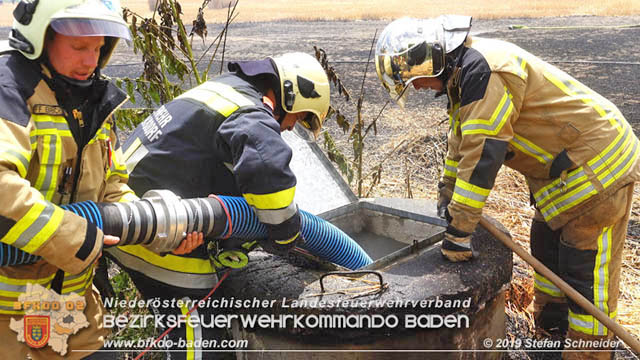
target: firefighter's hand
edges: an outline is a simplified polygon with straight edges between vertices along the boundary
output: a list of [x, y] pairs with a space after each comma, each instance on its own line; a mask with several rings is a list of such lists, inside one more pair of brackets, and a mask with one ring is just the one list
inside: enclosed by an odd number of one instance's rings
[[439, 218], [447, 220], [448, 224], [451, 220], [451, 216], [449, 215], [448, 208], [449, 201], [447, 198], [446, 201], [441, 201], [441, 197], [439, 200], [438, 198], [437, 213], [437, 214]]
[[440, 182], [438, 185], [438, 189], [437, 212], [437, 216], [448, 221], [446, 222], [451, 222], [451, 217], [448, 212], [448, 206], [451, 200], [451, 199], [446, 193], [446, 188], [444, 183]]
[[275, 225], [269, 224], [265, 224], [267, 230], [268, 238], [257, 241], [265, 251], [282, 256], [286, 254], [297, 245], [304, 242], [300, 233], [301, 223], [299, 210], [292, 217], [280, 224]]
[[445, 232], [445, 237], [442, 243], [441, 248], [441, 252], [445, 258], [446, 258], [450, 261], [455, 262], [469, 261], [473, 256], [473, 251], [471, 241], [471, 235], [460, 237], [454, 235], [448, 232]]
[[[104, 235], [103, 238], [103, 248], [114, 246], [118, 244], [120, 240], [120, 238], [115, 236], [109, 235]], [[97, 264], [102, 255], [102, 251], [101, 251], [96, 258], [94, 264]]]
[[113, 246], [118, 244], [120, 240], [120, 238], [116, 236], [110, 235], [104, 235], [104, 237], [103, 242], [104, 246]]
[[178, 247], [178, 248], [174, 249], [171, 253], [175, 255], [182, 255], [187, 254], [191, 252], [199, 246], [203, 244], [204, 240], [203, 232], [194, 232], [187, 234]]

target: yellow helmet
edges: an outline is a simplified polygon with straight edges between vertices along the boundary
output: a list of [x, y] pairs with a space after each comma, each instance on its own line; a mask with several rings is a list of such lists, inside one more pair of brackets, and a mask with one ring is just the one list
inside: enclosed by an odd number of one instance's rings
[[282, 108], [289, 113], [310, 112], [309, 116], [302, 121], [302, 125], [313, 133], [316, 138], [321, 129], [330, 105], [330, 87], [327, 75], [318, 61], [311, 55], [304, 53], [289, 53], [271, 58], [277, 69], [280, 82]]
[[432, 19], [424, 19], [402, 18], [394, 21], [385, 28], [377, 41], [375, 55], [376, 72], [384, 87], [397, 102], [400, 106], [404, 107], [408, 87], [415, 79], [429, 77], [438, 77], [445, 71], [446, 63], [446, 55], [460, 46], [465, 40], [471, 25], [471, 17], [467, 16], [447, 15]]
[[120, 14], [120, 0], [21, 0], [13, 11], [14, 20], [9, 39], [9, 45], [20, 52], [26, 57], [33, 60], [38, 58], [42, 53], [47, 29], [50, 25], [56, 32], [69, 36], [103, 36], [113, 38], [113, 41], [105, 41], [105, 45], [102, 49], [99, 64], [101, 68], [106, 65], [114, 48], [120, 38], [131, 41], [131, 37], [128, 26]]

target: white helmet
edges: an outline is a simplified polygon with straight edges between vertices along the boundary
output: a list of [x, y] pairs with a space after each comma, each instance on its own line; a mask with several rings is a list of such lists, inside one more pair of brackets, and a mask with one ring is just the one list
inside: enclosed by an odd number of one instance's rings
[[330, 105], [330, 87], [327, 75], [318, 61], [310, 55], [305, 53], [289, 53], [271, 58], [277, 68], [280, 84], [282, 108], [288, 113], [311, 112], [309, 116], [302, 121], [302, 125], [313, 133], [316, 137], [321, 129]]
[[50, 25], [57, 33], [69, 36], [104, 36], [114, 39], [110, 41], [106, 41], [101, 54], [98, 66], [102, 69], [106, 64], [119, 38], [131, 41], [131, 36], [127, 25], [120, 14], [120, 0], [21, 0], [13, 11], [14, 21], [9, 38], [9, 43], [11, 47], [19, 51], [26, 57], [33, 60], [38, 58], [42, 53], [44, 45], [46, 31]]
[[385, 88], [399, 105], [404, 106], [407, 88], [415, 79], [429, 77], [438, 77], [445, 71], [446, 63], [446, 55], [456, 49], [464, 43], [471, 26], [471, 16], [444, 15], [434, 19], [425, 19], [401, 18], [390, 23], [382, 32], [377, 42], [375, 56], [376, 71], [379, 78]]

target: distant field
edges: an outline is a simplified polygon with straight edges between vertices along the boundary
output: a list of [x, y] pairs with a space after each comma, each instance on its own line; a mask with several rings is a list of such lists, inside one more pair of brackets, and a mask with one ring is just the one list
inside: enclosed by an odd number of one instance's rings
[[[593, 15], [608, 16], [640, 14], [640, 0], [567, 0], [563, 1], [553, 0], [460, 0], [456, 1], [410, 0], [326, 0], [319, 1], [303, 0], [292, 1], [288, 0], [240, 0], [238, 7], [238, 22], [251, 21], [267, 21], [283, 19], [293, 19], [310, 20], [319, 19], [328, 20], [389, 19], [407, 15], [418, 17], [429, 17], [447, 13], [467, 14], [479, 18], [536, 17], [581, 15]], [[121, 0], [121, 6], [129, 8], [141, 15], [150, 15], [149, 0]], [[12, 11], [15, 5], [9, 0], [0, 0], [0, 26], [10, 26], [12, 22]], [[182, 6], [185, 16], [189, 19], [193, 19], [203, 1], [191, 0], [178, 1]], [[207, 9], [204, 16], [208, 22], [220, 22], [225, 20], [227, 9]], [[212, 2], [228, 2], [228, 0], [212, 0]]]

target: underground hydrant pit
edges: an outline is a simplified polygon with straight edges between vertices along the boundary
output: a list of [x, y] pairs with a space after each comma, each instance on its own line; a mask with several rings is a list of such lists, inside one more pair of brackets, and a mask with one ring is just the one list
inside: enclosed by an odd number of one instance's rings
[[404, 248], [407, 244], [395, 240], [391, 238], [368, 232], [361, 232], [357, 234], [347, 234], [356, 240], [372, 259], [376, 260], [401, 249]]
[[[365, 199], [324, 213], [319, 216], [333, 224], [353, 238], [375, 262], [359, 270], [368, 269], [381, 269], [399, 259], [416, 252], [442, 239], [445, 223], [440, 219], [394, 208], [393, 203], [384, 199]], [[410, 206], [415, 204], [410, 201], [405, 203]]]
[[[370, 275], [353, 280], [340, 276], [328, 276], [323, 279], [325, 292], [321, 294], [319, 279], [328, 271], [298, 267], [287, 260], [258, 251], [251, 252], [248, 267], [233, 274], [222, 286], [223, 296], [232, 296], [238, 299], [273, 299], [273, 306], [259, 309], [228, 309], [229, 312], [268, 317], [262, 326], [242, 327], [239, 322], [234, 323], [233, 332], [235, 339], [248, 339], [250, 350], [270, 350], [257, 357], [254, 352], [241, 353], [241, 359], [308, 359], [308, 353], [287, 352], [285, 356], [272, 350], [303, 350], [316, 351], [313, 358], [324, 359], [344, 358], [373, 359], [379, 358], [460, 359], [460, 353], [403, 352], [393, 353], [384, 352], [384, 358], [371, 350], [484, 350], [481, 340], [487, 338], [503, 338], [505, 329], [504, 300], [504, 286], [510, 281], [512, 253], [484, 231], [478, 231], [472, 239], [480, 255], [467, 264], [453, 264], [443, 259], [436, 244], [397, 258], [378, 270], [388, 288], [384, 291], [362, 296], [354, 296], [364, 288], [376, 285], [377, 277]], [[476, 354], [476, 358], [497, 359], [498, 354], [484, 352]], [[336, 358], [334, 351], [361, 350], [366, 352], [342, 353]]]

